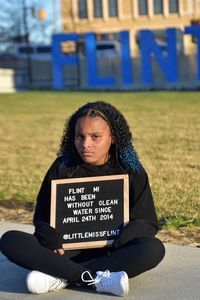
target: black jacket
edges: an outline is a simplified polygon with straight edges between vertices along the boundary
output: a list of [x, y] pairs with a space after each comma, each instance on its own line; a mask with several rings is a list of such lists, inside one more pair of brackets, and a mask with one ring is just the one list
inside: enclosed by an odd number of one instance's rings
[[[63, 157], [57, 158], [49, 169], [42, 183], [37, 199], [33, 222], [35, 226], [35, 234], [43, 246], [53, 249], [61, 248], [61, 238], [58, 232], [53, 228], [49, 226], [50, 220], [50, 210], [51, 188], [51, 180], [58, 179], [84, 177], [88, 177], [112, 175], [127, 173], [115, 163], [109, 162], [101, 166], [96, 166], [83, 163], [75, 167], [66, 166], [63, 161]], [[129, 178], [129, 204], [130, 220], [126, 227], [125, 226], [113, 244], [114, 249], [115, 248], [122, 246], [129, 241], [142, 236], [154, 236], [158, 230], [158, 225], [151, 191], [147, 174], [143, 168], [140, 173], [135, 173], [132, 171], [128, 172]]]

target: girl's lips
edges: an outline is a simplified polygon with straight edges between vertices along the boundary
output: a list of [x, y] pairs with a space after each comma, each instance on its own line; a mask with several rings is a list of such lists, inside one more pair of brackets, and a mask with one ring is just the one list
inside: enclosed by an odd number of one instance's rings
[[94, 154], [91, 152], [81, 152], [81, 155], [86, 156], [90, 156]]

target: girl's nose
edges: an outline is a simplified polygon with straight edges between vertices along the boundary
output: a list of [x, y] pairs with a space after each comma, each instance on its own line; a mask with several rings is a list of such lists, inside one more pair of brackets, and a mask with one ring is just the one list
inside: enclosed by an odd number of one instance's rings
[[89, 138], [85, 138], [82, 144], [83, 148], [89, 148], [90, 146], [90, 139]]

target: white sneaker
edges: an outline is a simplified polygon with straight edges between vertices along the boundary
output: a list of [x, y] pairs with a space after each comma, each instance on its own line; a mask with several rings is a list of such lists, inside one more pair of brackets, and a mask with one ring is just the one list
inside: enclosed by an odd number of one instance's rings
[[[128, 294], [129, 290], [129, 282], [127, 273], [123, 271], [119, 272], [109, 272], [108, 270], [104, 272], [101, 271], [97, 272], [97, 277], [93, 279], [89, 271], [86, 271], [82, 273], [81, 277], [82, 281], [88, 283], [88, 285], [95, 285], [96, 287], [96, 291], [101, 292], [110, 293], [119, 296], [125, 296]], [[84, 279], [84, 274], [87, 274], [92, 279]]]
[[52, 291], [57, 291], [66, 287], [67, 285], [67, 280], [59, 279], [49, 275], [43, 273], [38, 271], [33, 271], [29, 273], [26, 279], [26, 281], [27, 287], [30, 293], [38, 294], [42, 293], [46, 293]]

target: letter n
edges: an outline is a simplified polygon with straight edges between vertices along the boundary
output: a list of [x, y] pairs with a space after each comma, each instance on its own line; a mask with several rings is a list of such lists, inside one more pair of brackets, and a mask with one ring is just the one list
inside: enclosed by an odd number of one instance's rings
[[170, 82], [176, 82], [178, 79], [177, 55], [176, 50], [176, 28], [171, 28], [166, 30], [166, 36], [167, 34], [166, 43], [166, 49], [167, 55], [163, 54], [161, 49], [155, 39], [153, 33], [149, 30], [141, 30], [140, 33], [141, 56], [142, 70], [142, 79], [144, 83], [149, 84], [153, 83], [153, 79], [151, 59], [152, 53], [154, 54], [166, 78]]

